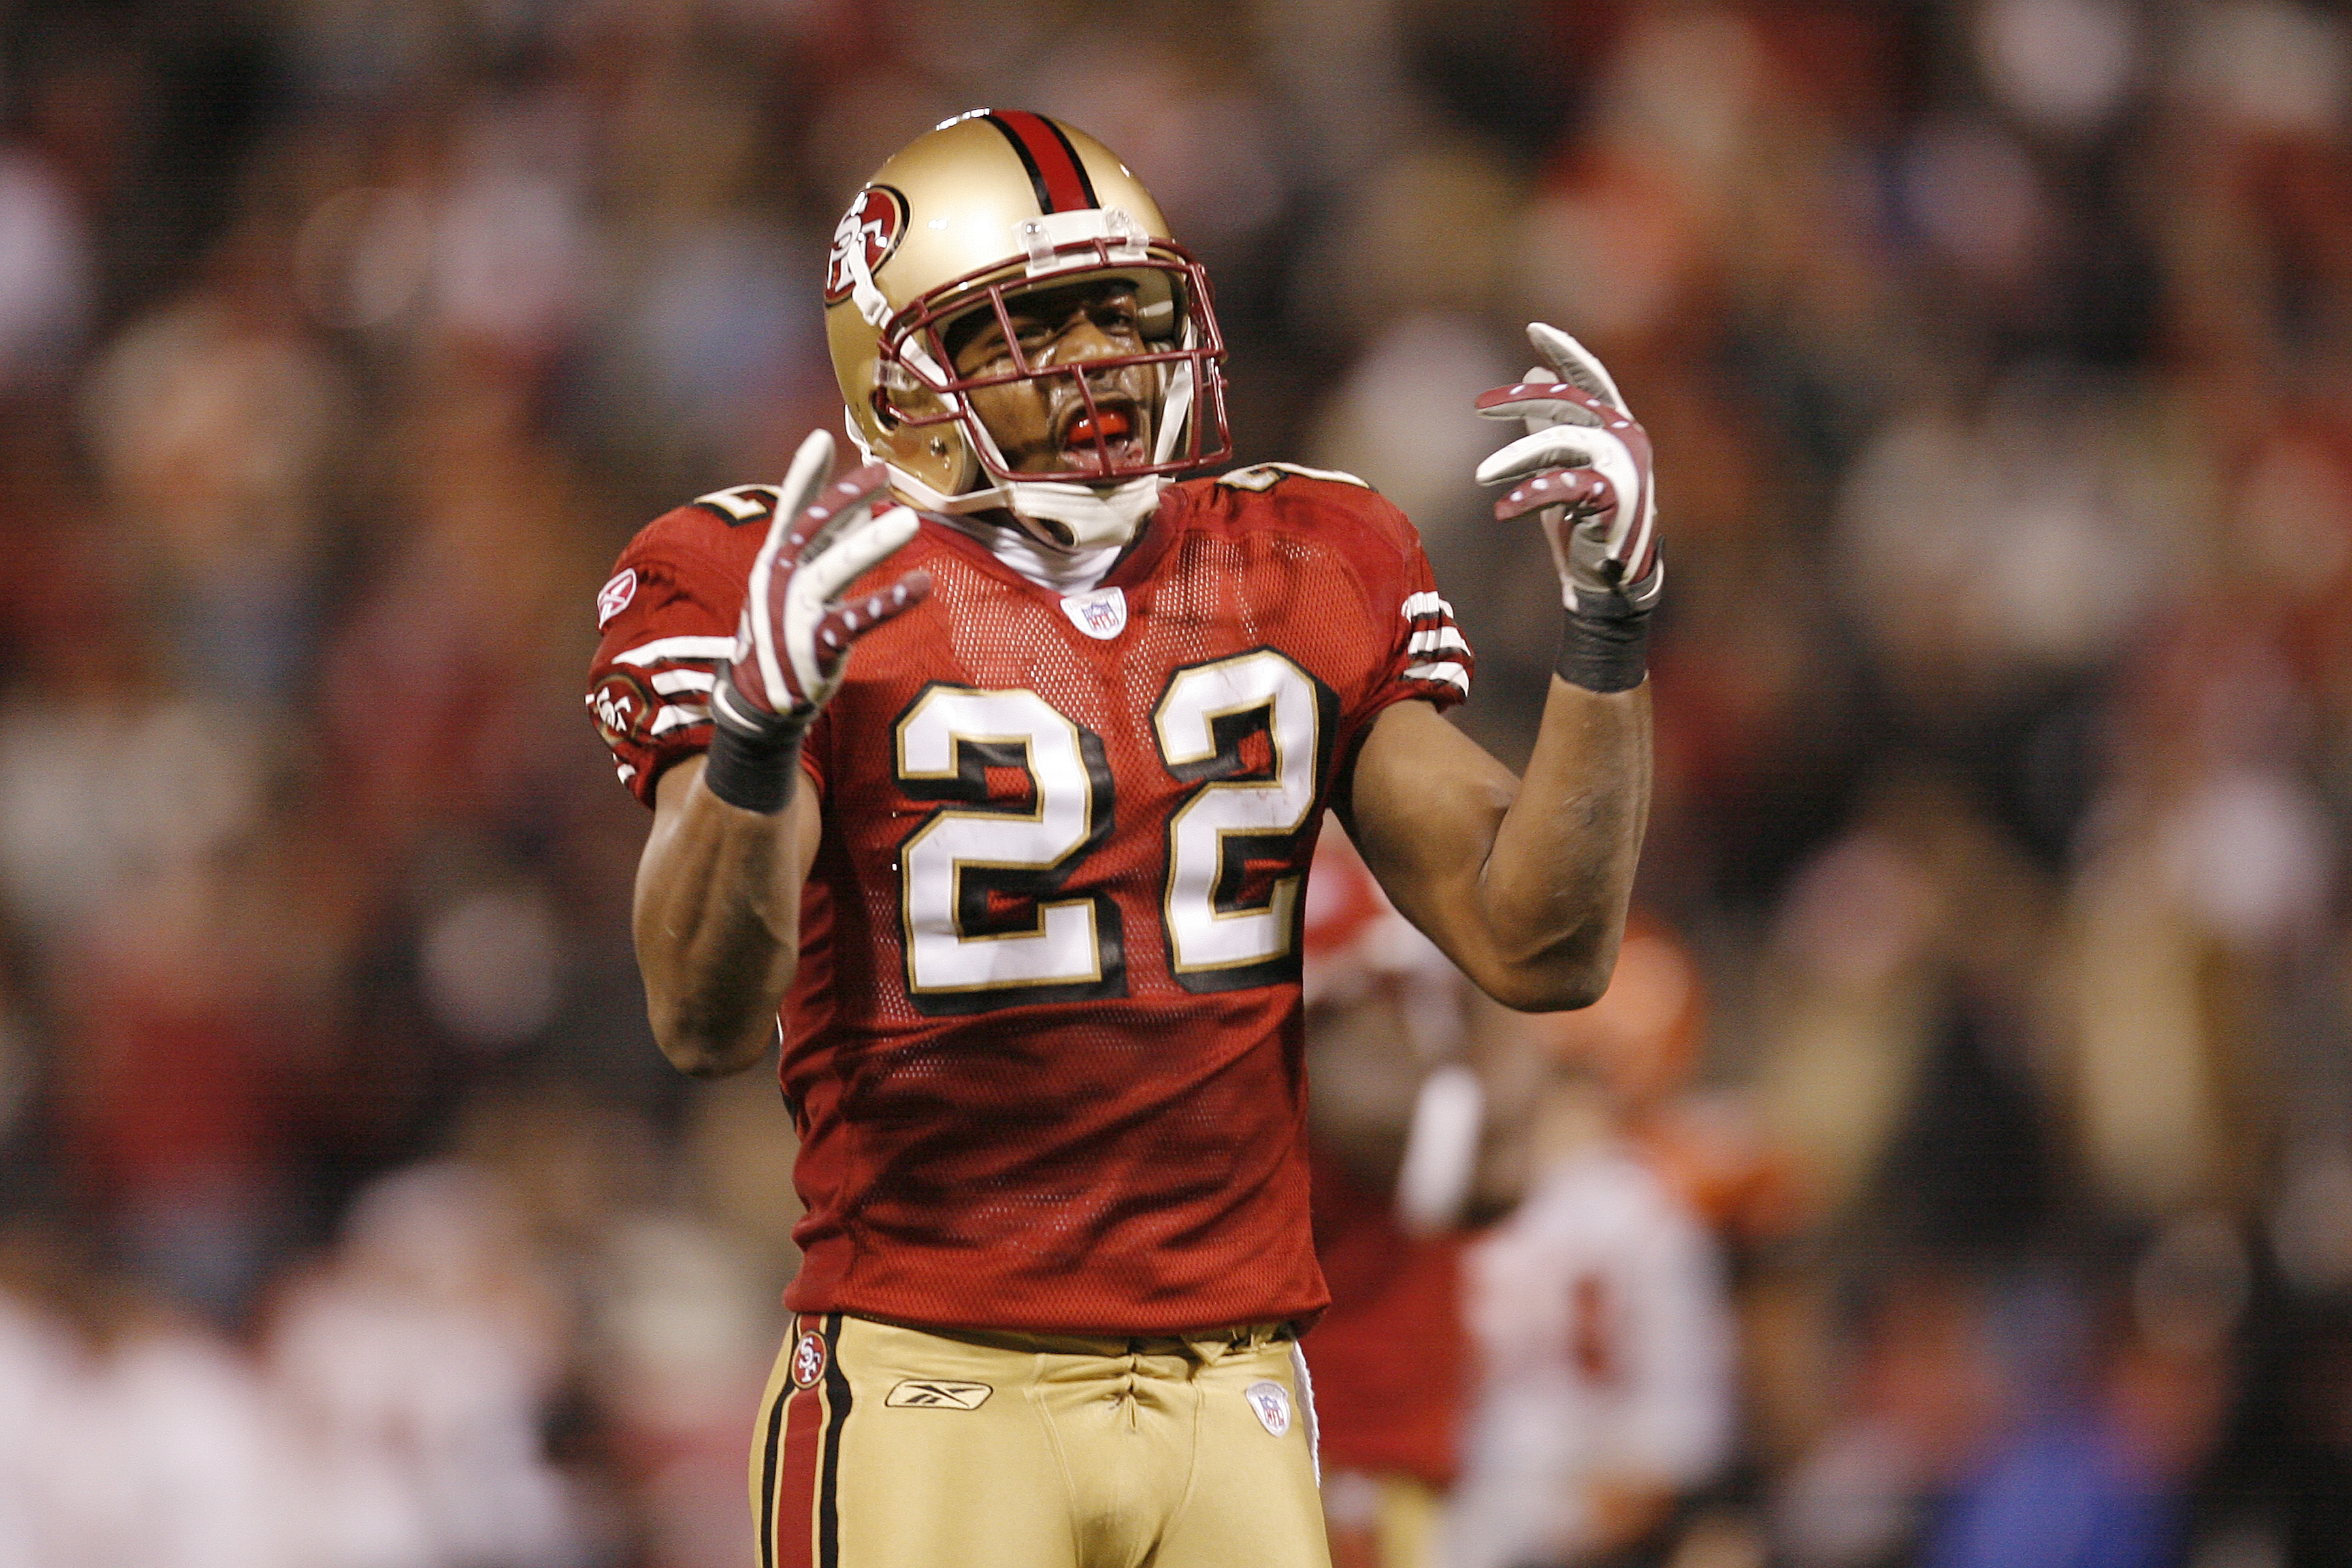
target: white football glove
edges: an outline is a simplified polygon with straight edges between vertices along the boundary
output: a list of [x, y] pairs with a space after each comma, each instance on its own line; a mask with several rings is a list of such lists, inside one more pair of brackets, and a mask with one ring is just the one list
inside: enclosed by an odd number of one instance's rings
[[774, 811], [788, 795], [787, 753], [838, 688], [850, 647], [857, 638], [928, 597], [929, 575], [918, 569], [887, 588], [846, 604], [836, 595], [914, 537], [920, 527], [916, 514], [901, 504], [875, 509], [888, 492], [886, 468], [872, 463], [833, 481], [834, 438], [820, 429], [803, 442], [783, 483], [768, 535], [753, 563], [732, 657], [714, 685], [710, 711], [717, 729], [705, 780], [720, 797], [749, 809]]
[[1538, 321], [1528, 327], [1528, 338], [1551, 368], [1531, 368], [1525, 382], [1482, 394], [1476, 406], [1487, 417], [1522, 420], [1528, 433], [1489, 456], [1475, 470], [1480, 485], [1517, 481], [1494, 506], [1498, 521], [1535, 514], [1542, 525], [1561, 580], [1564, 604], [1570, 612], [1619, 618], [1645, 616], [1657, 601], [1664, 575], [1656, 535], [1651, 444], [1601, 363], [1570, 335]]

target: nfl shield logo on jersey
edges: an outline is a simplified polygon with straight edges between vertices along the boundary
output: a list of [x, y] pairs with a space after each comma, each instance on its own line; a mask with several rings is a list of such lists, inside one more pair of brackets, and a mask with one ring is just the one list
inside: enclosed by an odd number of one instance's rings
[[1289, 1394], [1280, 1384], [1268, 1380], [1253, 1384], [1245, 1390], [1245, 1397], [1263, 1426], [1275, 1437], [1286, 1436], [1291, 1423], [1291, 1406]]
[[826, 1352], [823, 1338], [814, 1331], [802, 1334], [794, 1352], [792, 1365], [792, 1375], [795, 1384], [802, 1388], [813, 1386], [823, 1376], [826, 1363]]
[[1121, 588], [1109, 587], [1075, 595], [1065, 596], [1060, 603], [1075, 626], [1090, 637], [1101, 640], [1114, 639], [1126, 628], [1128, 618], [1127, 604]]

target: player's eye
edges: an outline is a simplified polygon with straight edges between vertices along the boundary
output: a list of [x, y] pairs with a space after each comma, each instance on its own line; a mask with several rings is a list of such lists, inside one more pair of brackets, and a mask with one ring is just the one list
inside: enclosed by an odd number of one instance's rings
[[[985, 308], [969, 312], [944, 330], [942, 342], [950, 361], [970, 374], [1005, 360], [1010, 353], [1004, 324], [993, 310]], [[1017, 313], [1012, 317], [1013, 328], [1025, 346], [1028, 342], [1025, 319]]]

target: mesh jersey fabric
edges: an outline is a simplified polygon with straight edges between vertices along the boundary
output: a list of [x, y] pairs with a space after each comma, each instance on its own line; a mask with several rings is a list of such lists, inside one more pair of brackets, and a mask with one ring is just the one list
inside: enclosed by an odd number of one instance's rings
[[[1466, 692], [1472, 664], [1407, 519], [1361, 484], [1264, 468], [1172, 487], [1130, 552], [1092, 594], [1062, 598], [1017, 574], [975, 541], [933, 520], [870, 580], [927, 568], [931, 597], [862, 641], [802, 752], [826, 824], [803, 901], [802, 963], [783, 1011], [782, 1082], [803, 1141], [794, 1179], [808, 1211], [795, 1232], [805, 1259], [787, 1300], [799, 1311], [842, 1310], [924, 1325], [1139, 1334], [1312, 1316], [1327, 1300], [1309, 1236], [1298, 973], [1300, 888], [1332, 784], [1377, 713], [1408, 698], [1450, 706]], [[600, 602], [606, 620], [587, 700], [626, 785], [646, 803], [661, 771], [708, 744], [708, 688], [728, 648], [774, 490], [747, 486], [667, 514], [632, 542]], [[1084, 602], [1117, 595], [1110, 609], [1085, 629]]]

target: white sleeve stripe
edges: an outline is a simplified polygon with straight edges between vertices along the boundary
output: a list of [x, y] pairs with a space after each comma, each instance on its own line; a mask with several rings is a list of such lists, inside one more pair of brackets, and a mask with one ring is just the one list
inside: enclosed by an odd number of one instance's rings
[[1402, 603], [1401, 613], [1403, 617], [1410, 619], [1433, 614], [1441, 615], [1449, 619], [1454, 617], [1454, 609], [1450, 603], [1433, 591], [1423, 591], [1410, 595]]
[[650, 679], [651, 688], [657, 693], [671, 695], [685, 691], [708, 691], [713, 689], [716, 678], [713, 672], [690, 668], [674, 668], [655, 673]]
[[647, 731], [648, 736], [658, 736], [669, 731], [708, 721], [709, 716], [706, 706], [669, 705], [657, 709]]
[[1466, 693], [1469, 688], [1467, 670], [1459, 662], [1446, 661], [1411, 666], [1404, 672], [1405, 679], [1442, 682], [1453, 685]]
[[1468, 646], [1460, 633], [1450, 626], [1441, 628], [1418, 631], [1412, 635], [1406, 648], [1408, 654], [1430, 652], [1451, 647], [1468, 652]]
[[615, 655], [616, 662], [642, 666], [662, 661], [692, 658], [726, 659], [732, 657], [734, 637], [679, 636], [657, 639]]

